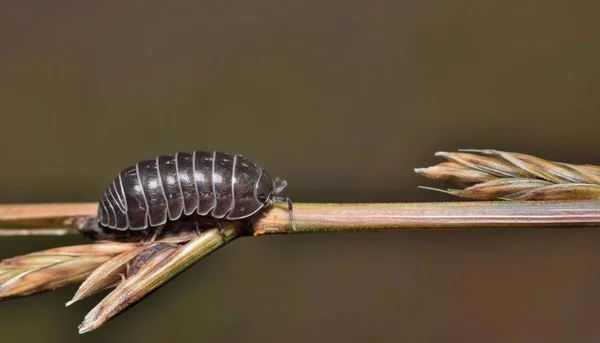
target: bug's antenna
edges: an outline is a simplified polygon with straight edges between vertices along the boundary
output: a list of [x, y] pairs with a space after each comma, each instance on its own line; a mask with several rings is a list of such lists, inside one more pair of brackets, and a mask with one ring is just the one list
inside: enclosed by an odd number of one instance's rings
[[274, 181], [274, 188], [273, 192], [274, 194], [278, 194], [282, 192], [282, 191], [287, 185], [287, 181], [278, 177], [276, 177]]
[[288, 211], [291, 224], [293, 231], [297, 231], [296, 228], [295, 219], [293, 213], [293, 204], [290, 198], [288, 197], [273, 197], [273, 202], [286, 202], [288, 207]]

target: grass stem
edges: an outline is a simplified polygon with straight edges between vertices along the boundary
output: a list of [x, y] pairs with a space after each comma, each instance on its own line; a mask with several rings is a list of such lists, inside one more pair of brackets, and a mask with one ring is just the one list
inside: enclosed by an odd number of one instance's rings
[[[414, 229], [489, 228], [575, 226], [600, 226], [600, 201], [596, 200], [578, 201], [510, 201], [407, 203], [396, 203], [330, 204], [326, 203], [294, 204], [294, 213], [298, 232], [353, 231], [378, 231]], [[291, 229], [286, 207], [277, 205], [265, 213], [265, 215], [254, 222], [254, 235], [270, 233], [289, 233]]]
[[[561, 200], [559, 201], [481, 201], [402, 203], [294, 203], [294, 214], [298, 233], [342, 231], [380, 231], [414, 229], [485, 228], [580, 226], [600, 226], [600, 200]], [[78, 220], [94, 215], [96, 211], [95, 204], [83, 204], [23, 205], [0, 205], [0, 235], [33, 235], [37, 234], [58, 235], [75, 233]], [[255, 235], [292, 232], [287, 209], [284, 205], [276, 204], [253, 220], [253, 231]], [[32, 223], [32, 217], [47, 229], [29, 227]], [[3, 228], [6, 223], [10, 224], [11, 228]], [[55, 211], [53, 215], [50, 210]]]

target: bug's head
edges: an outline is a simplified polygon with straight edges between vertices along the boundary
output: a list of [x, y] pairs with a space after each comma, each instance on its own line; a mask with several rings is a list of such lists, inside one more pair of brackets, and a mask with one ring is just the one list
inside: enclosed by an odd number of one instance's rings
[[286, 181], [278, 177], [271, 179], [264, 171], [256, 185], [255, 194], [260, 202], [267, 206], [275, 203], [282, 202], [287, 203], [290, 218], [291, 226], [294, 231], [296, 230], [295, 222], [293, 217], [292, 208], [292, 203], [290, 199], [286, 197], [282, 197], [278, 195], [280, 194], [287, 185]]
[[279, 178], [272, 179], [264, 170], [256, 186], [256, 198], [263, 204], [267, 205], [273, 202], [273, 196], [278, 194], [286, 187], [287, 183], [286, 181]]

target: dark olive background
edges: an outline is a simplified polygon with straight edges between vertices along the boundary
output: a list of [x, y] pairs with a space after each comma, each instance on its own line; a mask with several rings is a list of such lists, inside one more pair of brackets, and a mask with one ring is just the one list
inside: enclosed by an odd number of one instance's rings
[[[243, 154], [290, 182], [285, 194], [300, 202], [438, 201], [455, 199], [416, 188], [420, 185], [439, 185], [414, 174], [413, 169], [438, 163], [434, 151], [464, 148], [491, 148], [528, 153], [558, 161], [599, 164], [600, 85], [599, 6], [595, 1], [258, 1], [119, 1], [77, 2], [7, 1], [0, 4], [0, 113], [2, 117], [0, 199], [1, 203], [96, 201], [117, 171], [135, 161], [177, 151], [218, 150]], [[64, 308], [77, 287], [0, 303], [1, 341], [283, 342], [598, 342], [600, 335], [600, 232], [593, 229], [546, 229], [542, 230], [493, 230], [280, 236], [240, 239], [202, 260], [129, 311], [98, 330], [80, 337], [76, 326], [103, 295]], [[62, 245], [82, 243], [84, 239], [70, 238], [1, 238], [0, 258]]]

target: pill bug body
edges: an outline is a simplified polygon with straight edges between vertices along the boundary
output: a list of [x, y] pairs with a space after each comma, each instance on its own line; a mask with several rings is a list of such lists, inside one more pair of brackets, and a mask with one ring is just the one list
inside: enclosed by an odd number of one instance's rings
[[183, 152], [159, 156], [154, 159], [141, 161], [122, 170], [107, 187], [99, 203], [96, 223], [99, 229], [112, 229], [122, 231], [136, 231], [164, 226], [168, 221], [176, 221], [183, 217], [199, 216], [221, 220], [238, 220], [250, 217], [261, 209], [275, 202], [287, 202], [291, 213], [291, 200], [277, 196], [286, 187], [286, 182], [278, 178], [273, 180], [266, 171], [257, 164], [240, 155], [233, 155], [221, 152], [195, 151], [191, 153]]

